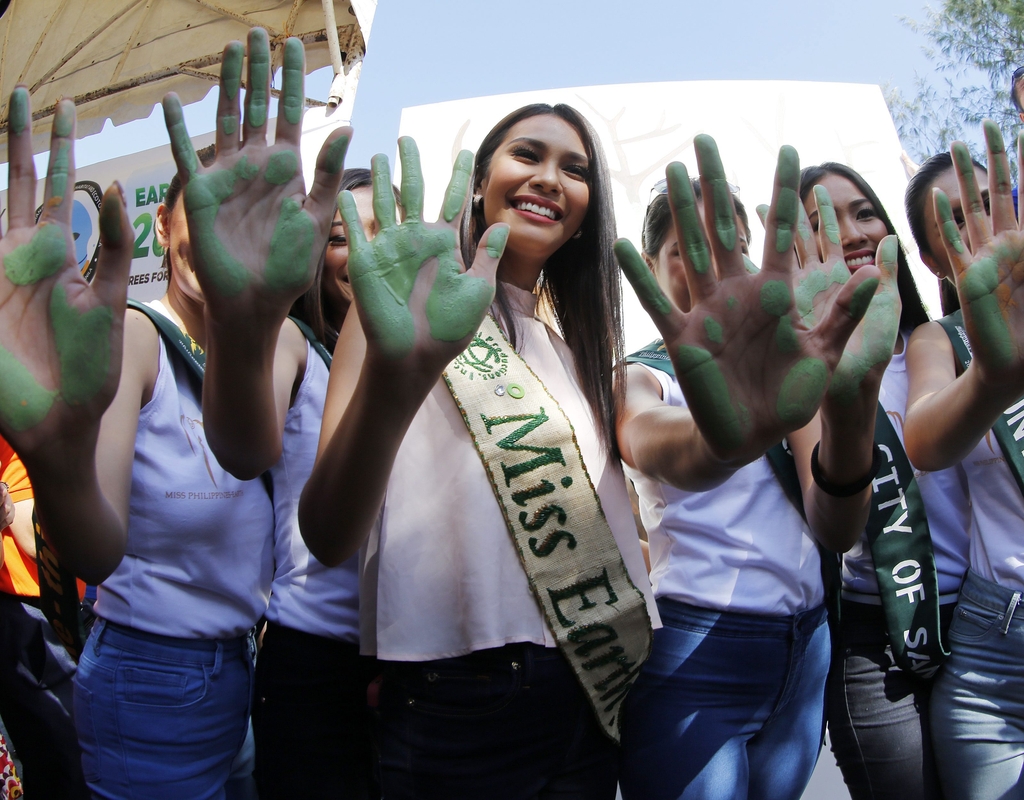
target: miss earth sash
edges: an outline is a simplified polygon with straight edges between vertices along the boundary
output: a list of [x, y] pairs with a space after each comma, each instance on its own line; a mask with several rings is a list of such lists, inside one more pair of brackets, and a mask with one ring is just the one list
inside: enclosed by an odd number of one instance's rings
[[443, 376], [461, 412], [486, 471], [532, 589], [560, 649], [572, 667], [607, 737], [619, 742], [621, 703], [651, 651], [652, 631], [644, 596], [632, 583], [579, 450], [571, 422], [535, 374], [510, 345], [492, 317], [488, 316], [469, 346], [449, 366]]

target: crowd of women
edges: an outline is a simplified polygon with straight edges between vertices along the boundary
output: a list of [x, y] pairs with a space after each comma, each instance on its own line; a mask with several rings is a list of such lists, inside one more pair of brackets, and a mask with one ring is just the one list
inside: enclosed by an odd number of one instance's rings
[[[459, 154], [437, 224], [423, 222], [423, 185], [415, 142], [400, 140], [401, 190], [381, 156], [367, 169], [343, 169], [348, 128], [327, 139], [307, 196], [298, 159], [303, 66], [301, 43], [287, 41], [275, 144], [266, 144], [270, 56], [265, 32], [250, 35], [244, 117], [240, 112], [244, 46], [224, 49], [215, 153], [194, 153], [175, 96], [163, 102], [177, 170], [156, 220], [171, 279], [162, 301], [125, 307], [133, 238], [118, 185], [103, 196], [99, 269], [87, 284], [71, 256], [74, 105], [57, 105], [43, 211], [37, 222], [28, 91], [20, 86], [10, 98], [8, 227], [0, 243], [0, 431], [27, 467], [41, 530], [66, 570], [98, 588], [94, 622], [73, 682], [83, 797], [245, 797], [253, 773], [260, 797], [516, 798], [654, 798], [800, 798], [816, 764], [827, 716], [833, 750], [853, 798], [1024, 798], [1024, 655], [1021, 419], [1024, 388], [1024, 249], [1001, 132], [987, 123], [988, 170], [959, 145], [926, 161], [907, 186], [906, 209], [920, 257], [944, 285], [944, 320], [930, 322], [889, 215], [862, 176], [836, 162], [801, 168], [793, 148], [781, 148], [771, 204], [757, 209], [767, 234], [760, 265], [749, 251], [750, 222], [709, 136], [696, 137], [699, 179], [672, 163], [645, 213], [642, 254], [616, 237], [608, 167], [593, 128], [570, 106], [530, 105], [511, 112], [487, 134], [475, 155]], [[631, 356], [623, 350], [620, 267], [663, 336]], [[635, 486], [649, 543], [638, 538], [622, 467]], [[27, 797], [48, 768], [25, 759]]]

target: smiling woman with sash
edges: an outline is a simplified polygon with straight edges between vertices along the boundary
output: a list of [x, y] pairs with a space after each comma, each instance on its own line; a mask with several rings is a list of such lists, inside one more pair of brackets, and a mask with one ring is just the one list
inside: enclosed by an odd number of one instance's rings
[[938, 272], [955, 279], [962, 310], [917, 330], [910, 341], [907, 359], [909, 390], [906, 430], [907, 451], [916, 465], [935, 471], [960, 462], [968, 480], [972, 527], [968, 569], [949, 631], [950, 657], [938, 677], [932, 697], [932, 732], [940, 777], [946, 797], [979, 800], [1024, 797], [1021, 775], [1024, 768], [1024, 621], [1019, 607], [1024, 590], [1024, 459], [1021, 455], [1021, 397], [1024, 392], [1024, 275], [1020, 268], [1024, 242], [1014, 211], [1011, 177], [1002, 137], [994, 122], [984, 122], [988, 156], [988, 198], [980, 187], [985, 173], [973, 165], [967, 148], [957, 141], [950, 150], [957, 180], [953, 195], [936, 188], [925, 234]]
[[[318, 460], [299, 507], [303, 537], [323, 563], [336, 563], [365, 545], [361, 600], [362, 649], [385, 662], [380, 700], [382, 793], [392, 798], [615, 796], [621, 703], [649, 651], [652, 622], [658, 623], [612, 434], [618, 403], [611, 376], [621, 348], [618, 274], [610, 251], [614, 228], [608, 170], [591, 126], [570, 107], [533, 105], [510, 114], [483, 139], [474, 172], [470, 153], [459, 154], [438, 224], [423, 223], [423, 186], [414, 141], [400, 139], [404, 222], [396, 221], [386, 159], [374, 158], [375, 208], [381, 231], [371, 243], [359, 234], [350, 198], [342, 196], [358, 316], [349, 313], [335, 352]], [[537, 287], [561, 330], [556, 332], [536, 316]]]
[[[829, 729], [832, 748], [854, 800], [941, 798], [930, 743], [928, 704], [932, 679], [945, 657], [943, 639], [966, 563], [968, 505], [961, 473], [955, 469], [916, 474], [902, 447], [902, 422], [907, 403], [906, 344], [911, 332], [928, 319], [894, 228], [875, 193], [858, 173], [842, 164], [826, 163], [803, 170], [800, 192], [812, 226], [841, 247], [846, 262], [855, 273], [886, 253], [879, 245], [889, 236], [889, 262], [880, 265], [897, 290], [889, 304], [874, 303], [859, 334], [870, 356], [870, 378], [856, 392], [836, 383], [822, 409], [821, 428], [843, 426], [851, 431], [847, 459], [874, 459], [873, 480], [848, 486], [832, 477], [812, 449], [817, 438], [802, 432], [791, 439], [807, 491], [861, 499], [861, 508], [841, 514], [811, 514], [812, 528], [827, 529], [848, 543], [842, 562], [836, 658], [829, 681]], [[815, 195], [825, 188], [833, 201], [829, 219], [815, 210]]]
[[[664, 338], [629, 358], [627, 404], [618, 424], [618, 440], [638, 492], [651, 546], [652, 578], [664, 627], [656, 632], [654, 650], [627, 702], [623, 747], [622, 795], [628, 799], [751, 797], [779, 800], [800, 797], [812, 773], [821, 745], [829, 645], [819, 552], [786, 488], [799, 495], [799, 485], [783, 486], [766, 451], [781, 449], [780, 439], [812, 418], [845, 345], [879, 284], [873, 267], [852, 281], [841, 260], [806, 257], [800, 268], [793, 245], [798, 227], [798, 159], [791, 147], [781, 150], [762, 272], [751, 265], [733, 210], [742, 208], [728, 186], [714, 141], [703, 135], [694, 140], [702, 179], [691, 183], [680, 163], [668, 166], [667, 194], [657, 194], [648, 209], [643, 237], [646, 264], [624, 243], [617, 250], [621, 263]], [[817, 292], [824, 311], [817, 325], [805, 325], [796, 310]]]

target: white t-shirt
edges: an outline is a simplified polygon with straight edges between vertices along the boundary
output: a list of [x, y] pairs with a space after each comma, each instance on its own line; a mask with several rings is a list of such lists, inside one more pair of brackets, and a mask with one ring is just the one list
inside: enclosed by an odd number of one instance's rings
[[[967, 566], [969, 535], [971, 528], [970, 495], [967, 488], [967, 477], [961, 464], [941, 471], [923, 472], [915, 469], [915, 475], [925, 509], [931, 535], [941, 603], [955, 602]], [[880, 603], [879, 592], [873, 559], [864, 531], [852, 549], [843, 556], [843, 597], [861, 602]], [[878, 400], [886, 411], [902, 445], [903, 439], [903, 422], [907, 404], [908, 386], [905, 360], [907, 336], [903, 334], [904, 350], [893, 357], [883, 376]], [[880, 476], [892, 471], [883, 465]]]
[[[528, 642], [552, 647], [556, 645], [534, 596], [493, 491], [465, 423], [444, 381], [440, 379], [419, 409], [397, 453], [383, 507], [365, 548], [360, 598], [362, 652], [387, 660], [418, 661], [452, 657], [516, 642]], [[579, 387], [571, 353], [562, 339], [535, 315], [536, 297], [531, 293], [505, 285], [518, 323], [518, 351], [572, 422], [582, 455], [633, 583], [645, 594], [653, 626], [660, 627], [620, 465], [612, 460], [598, 438], [588, 403]]]
[[[224, 639], [243, 635], [256, 623], [267, 608], [273, 569], [273, 508], [262, 480], [239, 481], [220, 466], [205, 439], [201, 403], [202, 384], [177, 352], [170, 350], [159, 336], [159, 366], [151, 400], [140, 411], [132, 473], [127, 544], [124, 558], [112, 574], [99, 586], [96, 612], [101, 618], [147, 632], [181, 638]], [[149, 304], [167, 316], [165, 308], [158, 302]]]
[[[718, 487], [704, 492], [684, 491], [649, 478], [627, 467], [640, 499], [641, 518], [648, 533], [652, 567], [651, 578], [656, 596], [704, 608], [753, 614], [787, 616], [822, 604], [824, 596], [818, 549], [801, 516], [787, 498], [765, 456], [741, 468]], [[685, 408], [687, 404], [675, 377], [648, 367], [660, 384], [666, 405]]]
[[285, 421], [282, 458], [271, 470], [275, 519], [274, 553], [275, 571], [267, 619], [280, 625], [326, 638], [355, 643], [359, 641], [358, 596], [358, 554], [332, 569], [324, 566], [310, 553], [301, 536], [298, 524], [298, 506], [302, 490], [313, 468], [318, 444], [329, 373], [323, 360], [307, 341], [306, 371]]
[[[980, 576], [1010, 589], [1024, 591], [1024, 498], [1007, 464], [1001, 448], [994, 435], [989, 431], [962, 462], [970, 489], [972, 521], [974, 526], [970, 549], [970, 568]], [[1010, 429], [1016, 430], [1021, 420], [1015, 420]]]

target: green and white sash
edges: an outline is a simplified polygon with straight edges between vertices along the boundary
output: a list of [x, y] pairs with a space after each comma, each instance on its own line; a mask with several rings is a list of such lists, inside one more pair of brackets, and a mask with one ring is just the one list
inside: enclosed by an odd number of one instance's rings
[[489, 315], [466, 350], [451, 363], [443, 375], [466, 423], [489, 478], [532, 589], [560, 649], [573, 668], [606, 735], [619, 742], [622, 701], [650, 653], [653, 638], [644, 595], [632, 583], [579, 450], [571, 422], [535, 374], [511, 346], [493, 319]]
[[[901, 668], [924, 678], [931, 678], [948, 654], [941, 640], [937, 573], [927, 519], [912, 467], [884, 408], [879, 404], [876, 414], [875, 439], [884, 456], [883, 466], [872, 484], [872, 501], [866, 532], [871, 551], [894, 659]], [[804, 517], [802, 495], [792, 455], [783, 442], [765, 453], [770, 465], [788, 497]], [[675, 376], [670, 359], [661, 340], [657, 340], [626, 359], [631, 363], [641, 363]], [[841, 584], [839, 558], [820, 547], [824, 583], [830, 594], [830, 613], [838, 612], [838, 589]]]
[[[1008, 466], [1020, 490], [1024, 495], [1024, 453], [1020, 443], [1024, 436], [1024, 397], [1015, 403], [1003, 413], [993, 426], [992, 430], [1006, 460]], [[950, 340], [962, 370], [966, 370], [972, 360], [972, 350], [964, 325], [962, 311], [959, 310], [939, 321]]]
[[872, 485], [871, 508], [866, 528], [893, 656], [899, 668], [926, 679], [932, 678], [948, 654], [941, 637], [938, 580], [929, 526], [912, 466], [885, 409], [879, 404], [876, 414], [875, 441], [883, 453], [883, 463]]

